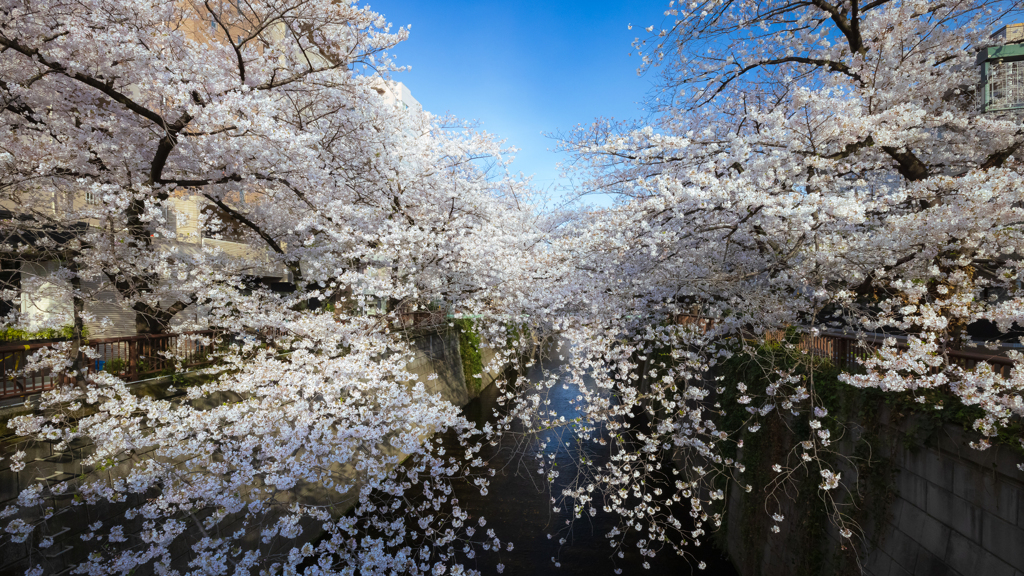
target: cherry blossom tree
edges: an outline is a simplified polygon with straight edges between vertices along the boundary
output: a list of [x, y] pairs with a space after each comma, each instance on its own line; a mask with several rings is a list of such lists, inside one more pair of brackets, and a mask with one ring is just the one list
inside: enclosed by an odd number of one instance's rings
[[[411, 353], [406, 339], [392, 328], [399, 312], [429, 305], [502, 315], [513, 310], [543, 225], [527, 188], [505, 175], [506, 152], [499, 143], [459, 121], [391, 105], [379, 93], [395, 69], [385, 52], [407, 36], [374, 12], [345, 1], [89, 2], [14, 0], [0, 5], [0, 200], [12, 216], [4, 222], [4, 257], [19, 266], [52, 261], [44, 280], [74, 305], [67, 311], [74, 337], [33, 355], [25, 371], [49, 368], [69, 382], [43, 394], [34, 414], [11, 421], [22, 436], [53, 442], [59, 451], [85, 442], [93, 447], [85, 462], [94, 472], [54, 486], [34, 485], [3, 513], [8, 541], [32, 543], [40, 560], [54, 542], [49, 526], [54, 504], [122, 506], [124, 518], [92, 525], [84, 538], [100, 544], [79, 555], [78, 573], [126, 573], [144, 566], [162, 573], [290, 573], [302, 566], [324, 573], [460, 572], [479, 549], [497, 551], [502, 542], [449, 496], [451, 478], [468, 476], [486, 492], [485, 464], [474, 454], [494, 430], [479, 435], [452, 404], [429, 392], [405, 369]], [[111, 291], [120, 307], [134, 311], [139, 332], [217, 330], [218, 364], [182, 400], [139, 397], [123, 380], [108, 373], [86, 374], [82, 329], [88, 303]], [[175, 199], [185, 195], [206, 206], [197, 227], [231, 228], [243, 250], [229, 254], [177, 233]], [[424, 438], [449, 429], [463, 434], [466, 450], [455, 459]], [[292, 286], [286, 291], [253, 280], [254, 270], [279, 270]], [[9, 301], [29, 292], [26, 275], [4, 287]], [[385, 315], [363, 315], [368, 299], [388, 303]], [[11, 310], [6, 324], [19, 327], [26, 320]], [[13, 455], [12, 470], [23, 468], [24, 451]]]
[[[984, 450], [1001, 428], [1024, 414], [1019, 352], [1007, 352], [1015, 364], [1008, 375], [983, 362], [969, 369], [949, 358], [950, 350], [973, 345], [967, 327], [987, 320], [1004, 332], [1024, 324], [1019, 283], [1021, 268], [1021, 171], [1017, 156], [1024, 139], [1016, 113], [980, 113], [976, 56], [1012, 6], [982, 2], [705, 1], [670, 3], [663, 26], [635, 43], [645, 70], [659, 72], [662, 85], [651, 101], [658, 119], [649, 125], [598, 121], [564, 136], [563, 147], [589, 179], [587, 190], [616, 194], [620, 201], [610, 209], [593, 212], [558, 241], [577, 255], [573, 292], [583, 296], [571, 304], [583, 320], [568, 328], [580, 343], [572, 371], [581, 376], [591, 365], [611, 366], [597, 373], [598, 388], [579, 396], [584, 425], [577, 433], [585, 441], [603, 441], [602, 425], [627, 449], [609, 469], [588, 469], [564, 496], [586, 508], [595, 486], [623, 517], [621, 534], [639, 532], [648, 551], [672, 544], [681, 551], [704, 533], [665, 514], [673, 499], [692, 498], [692, 516], [715, 525], [721, 520], [701, 509], [721, 496], [722, 474], [743, 485], [744, 464], [730, 460], [724, 447], [743, 443], [741, 431], [756, 432], [769, 413], [809, 421], [811, 432], [776, 469], [778, 486], [798, 467], [821, 476], [820, 494], [846, 538], [853, 529], [831, 496], [844, 479], [826, 461], [839, 430], [816, 394], [813, 378], [773, 370], [766, 389], [712, 379], [707, 370], [755, 336], [794, 326], [809, 336], [827, 329], [886, 334], [880, 351], [861, 360], [863, 370], [840, 377], [851, 386], [924, 397], [938, 389], [982, 410], [975, 447]], [[737, 395], [746, 417], [742, 429], [722, 429], [721, 392]], [[688, 464], [671, 472], [660, 469], [657, 455], [674, 452]], [[709, 330], [678, 322], [679, 314], [714, 318]], [[646, 412], [653, 423], [645, 429], [629, 417]]]
[[[616, 548], [637, 544], [643, 554], [686, 553], [722, 522], [723, 477], [749, 489], [743, 466], [726, 452], [774, 414], [807, 420], [811, 432], [776, 469], [779, 483], [798, 466], [813, 471], [845, 537], [853, 533], [831, 497], [844, 479], [826, 463], [835, 430], [810, 378], [780, 369], [764, 388], [714, 380], [712, 369], [752, 337], [785, 327], [882, 332], [891, 338], [847, 383], [914, 395], [938, 388], [981, 408], [979, 448], [1023, 410], [1021, 372], [957, 366], [947, 352], [969, 344], [968, 325], [988, 320], [1007, 330], [1020, 319], [1021, 185], [1017, 153], [1024, 139], [1015, 116], [977, 112], [975, 59], [1002, 7], [978, 2], [698, 2], [669, 6], [665, 28], [636, 43], [646, 66], [663, 73], [652, 126], [596, 123], [569, 136], [564, 144], [590, 176], [590, 189], [616, 193], [623, 200], [609, 209], [541, 213], [528, 187], [503, 173], [508, 157], [501, 144], [456, 120], [390, 106], [378, 93], [394, 67], [386, 52], [406, 36], [369, 9], [328, 0], [165, 2], [6, 0], [0, 4], [0, 200], [11, 217], [4, 220], [3, 270], [49, 262], [45, 281], [67, 294], [73, 337], [33, 355], [30, 367], [63, 371], [69, 383], [44, 394], [36, 412], [13, 422], [20, 434], [65, 448], [88, 440], [94, 472], [64, 484], [31, 487], [3, 514], [5, 538], [47, 550], [52, 503], [122, 505], [125, 519], [90, 526], [89, 541], [100, 542], [78, 566], [82, 573], [106, 574], [147, 567], [161, 573], [465, 573], [478, 551], [497, 552], [506, 543], [451, 497], [451, 481], [462, 478], [487, 491], [481, 444], [518, 431], [536, 445], [537, 469], [575, 520], [609, 511], [622, 519], [608, 536]], [[411, 350], [394, 325], [400, 312], [431, 304], [481, 316], [477, 328], [497, 350], [493, 370], [528, 346], [520, 328], [567, 341], [562, 368], [496, 384], [508, 412], [476, 431], [451, 404], [427, 392], [406, 369]], [[83, 372], [82, 328], [89, 304], [105, 289], [134, 314], [140, 331], [216, 329], [220, 335], [217, 367], [179, 401], [139, 397], [115, 375]], [[173, 201], [184, 194], [208, 207], [198, 225], [230, 230], [245, 252], [190, 248]], [[573, 473], [562, 475], [548, 449], [554, 435], [606, 453], [607, 462], [581, 456]], [[726, 428], [720, 398], [733, 392], [744, 415], [741, 429]], [[465, 450], [447, 455], [428, 437], [445, 429], [460, 433]], [[558, 385], [574, 395], [569, 413], [551, 408], [548, 393]], [[13, 300], [34, 284], [2, 274], [4, 300]], [[287, 291], [251, 279], [268, 268], [289, 279]], [[361, 314], [368, 299], [388, 303], [382, 315]], [[11, 309], [7, 325], [26, 321]]]

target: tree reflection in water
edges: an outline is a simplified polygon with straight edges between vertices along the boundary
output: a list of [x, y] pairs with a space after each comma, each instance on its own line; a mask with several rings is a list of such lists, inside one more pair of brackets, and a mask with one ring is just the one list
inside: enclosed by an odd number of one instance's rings
[[[568, 525], [573, 512], [551, 502], [574, 479], [579, 459], [584, 456], [602, 467], [609, 459], [608, 448], [597, 444], [579, 444], [571, 431], [549, 431], [542, 438], [524, 438], [520, 427], [506, 435], [498, 446], [485, 445], [480, 454], [496, 472], [490, 483], [487, 496], [481, 496], [479, 488], [465, 482], [455, 482], [453, 496], [471, 515], [471, 523], [482, 514], [501, 541], [515, 544], [512, 552], [503, 549], [499, 556], [507, 574], [613, 574], [617, 567], [625, 574], [707, 574], [717, 576], [734, 576], [735, 570], [704, 536], [701, 547], [688, 546], [691, 557], [680, 557], [667, 548], [653, 558], [643, 558], [635, 545], [637, 538], [628, 539], [621, 558], [605, 536], [616, 524], [618, 516], [601, 511], [600, 496], [595, 497], [597, 513], [593, 518], [585, 515]], [[494, 419], [494, 409], [505, 410], [499, 403], [497, 386], [491, 385], [464, 409], [464, 415], [479, 427]], [[570, 401], [579, 393], [574, 385], [563, 381], [543, 393], [551, 403], [548, 407], [571, 420], [574, 409]], [[544, 453], [549, 457], [553, 454], [560, 474], [550, 487], [537, 472], [536, 450], [545, 441]], [[479, 557], [476, 568], [485, 574], [494, 573], [495, 556], [489, 553]], [[449, 453], [462, 453], [455, 433], [441, 435], [442, 444]], [[671, 513], [684, 522], [690, 518], [688, 509], [679, 504]], [[556, 355], [550, 355], [545, 367], [549, 371], [561, 368]], [[533, 381], [540, 373], [537, 366], [528, 374]], [[708, 568], [701, 572], [696, 565], [703, 560]], [[645, 561], [650, 565], [649, 571], [642, 568]]]

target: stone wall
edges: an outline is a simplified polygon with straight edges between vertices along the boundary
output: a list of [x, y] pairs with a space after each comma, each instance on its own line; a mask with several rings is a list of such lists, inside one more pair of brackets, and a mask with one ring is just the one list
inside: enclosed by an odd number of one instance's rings
[[895, 455], [897, 496], [892, 507], [890, 517], [881, 530], [879, 546], [868, 555], [865, 564], [866, 573], [879, 576], [913, 574], [1007, 576], [1024, 576], [1024, 473], [1016, 467], [1024, 458], [1001, 446], [980, 452], [968, 447], [970, 439], [960, 426], [946, 425], [925, 445], [908, 448], [900, 444]]
[[[772, 524], [764, 518], [743, 518], [753, 508], [766, 517], [763, 506], [749, 506], [744, 500], [755, 495], [744, 493], [735, 482], [731, 487], [725, 537], [727, 552], [743, 576], [781, 576], [849, 574], [861, 573], [873, 576], [929, 575], [944, 576], [1024, 576], [1024, 473], [1016, 468], [1024, 457], [1002, 445], [980, 453], [967, 445], [974, 437], [958, 426], [947, 424], [932, 430], [926, 439], [914, 432], [920, 422], [911, 417], [893, 426], [891, 412], [887, 407], [875, 415], [883, 425], [872, 456], [891, 465], [893, 491], [890, 502], [876, 502], [871, 498], [886, 498], [885, 494], [869, 493], [864, 504], [886, 511], [882, 517], [866, 525], [865, 542], [857, 541], [862, 566], [841, 559], [839, 532], [829, 523], [808, 525], [806, 502], [818, 494], [803, 494], [780, 498], [785, 519], [778, 535], [768, 534], [758, 549], [744, 548], [744, 532]], [[846, 486], [857, 486], [857, 468], [839, 465]], [[852, 429], [850, 437], [839, 443], [839, 451], [849, 455], [858, 431]], [[817, 528], [825, 533], [815, 539], [807, 530]], [[812, 566], [806, 561], [810, 556], [822, 559]]]
[[485, 389], [495, 382], [500, 375], [500, 372], [495, 369], [488, 370], [488, 366], [490, 366], [494, 359], [496, 354], [493, 348], [482, 346], [480, 351], [482, 363], [484, 368], [481, 374], [482, 376], [481, 390]]
[[[59, 574], [81, 559], [81, 554], [89, 552], [89, 546], [81, 540], [81, 535], [88, 532], [88, 524], [124, 515], [124, 507], [106, 504], [70, 506], [70, 499], [53, 499], [50, 504], [58, 513], [49, 520], [45, 533], [56, 536], [54, 545], [40, 553], [38, 549], [32, 550], [27, 543], [21, 545], [7, 544], [0, 546], [0, 574], [21, 573], [29, 566], [42, 565], [46, 574]], [[55, 452], [52, 444], [44, 442], [9, 442], [0, 448], [0, 511], [12, 503], [23, 489], [41, 480], [53, 484], [93, 471], [82, 464], [82, 459], [90, 454], [92, 446], [85, 442], [79, 442], [63, 453]], [[408, 368], [429, 389], [456, 405], [463, 406], [470, 400], [463, 373], [457, 335], [450, 331], [439, 333], [424, 333], [415, 338], [412, 343], [415, 356]], [[339, 514], [350, 508], [355, 500], [336, 493], [329, 493], [321, 486], [298, 486], [292, 491], [301, 501], [332, 501]], [[19, 448], [27, 453], [25, 469], [20, 472], [11, 471], [8, 456]], [[104, 473], [113, 478], [126, 475], [132, 464], [127, 461], [116, 463]], [[338, 464], [340, 470], [357, 474], [350, 464]], [[161, 391], [150, 384], [146, 393], [153, 394]], [[397, 454], [393, 447], [383, 445], [382, 450]], [[178, 551], [185, 557], [190, 553], [187, 549]], [[436, 379], [429, 379], [432, 374], [438, 374]], [[353, 489], [347, 494], [355, 494], [357, 490]], [[491, 382], [485, 379], [484, 387]]]

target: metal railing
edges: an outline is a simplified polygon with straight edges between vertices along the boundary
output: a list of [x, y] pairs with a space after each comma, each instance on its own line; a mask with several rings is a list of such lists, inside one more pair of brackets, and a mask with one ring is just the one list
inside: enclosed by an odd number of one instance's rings
[[[816, 336], [805, 334], [801, 335], [797, 343], [797, 348], [819, 357], [827, 358], [838, 367], [848, 371], [857, 370], [861, 365], [859, 361], [877, 353], [886, 338], [894, 338], [897, 342], [897, 348], [906, 349], [907, 336], [872, 333], [851, 334], [833, 331], [825, 331]], [[947, 348], [939, 352], [945, 355], [949, 363], [968, 369], [972, 369], [982, 362], [989, 364], [995, 372], [1009, 378], [1014, 362], [1006, 356], [1005, 351], [988, 351]], [[717, 319], [685, 315], [681, 315], [676, 318], [677, 325], [696, 326], [703, 331], [713, 328]], [[765, 338], [778, 341], [785, 338], [785, 331], [775, 331], [764, 334]]]
[[[805, 334], [800, 340], [799, 347], [815, 355], [829, 358], [836, 366], [849, 371], [861, 366], [858, 360], [874, 354], [882, 347], [883, 341], [887, 338], [896, 338], [898, 348], [907, 349], [906, 337], [867, 333], [860, 335], [853, 335], [835, 332], [824, 332], [814, 337]], [[972, 369], [982, 362], [988, 363], [994, 371], [1004, 377], [1009, 377], [1014, 362], [1002, 352], [995, 351], [987, 352], [954, 348], [947, 348], [939, 352], [945, 355], [949, 363], [968, 369]]]
[[[95, 359], [80, 351], [80, 358], [84, 363], [88, 373], [94, 373], [104, 370], [114, 373], [130, 382], [151, 378], [175, 370], [180, 362], [182, 368], [192, 368], [212, 363], [213, 339], [216, 335], [214, 330], [181, 334], [154, 334], [112, 338], [90, 339], [84, 345], [93, 350]], [[51, 389], [59, 383], [69, 383], [70, 379], [65, 374], [46, 368], [30, 372], [25, 369], [28, 356], [53, 345], [53, 341], [0, 344], [0, 400], [30, 395]]]

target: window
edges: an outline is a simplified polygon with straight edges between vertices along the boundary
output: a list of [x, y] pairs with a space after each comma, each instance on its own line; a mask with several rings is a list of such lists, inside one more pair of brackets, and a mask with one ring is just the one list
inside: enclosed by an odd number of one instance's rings
[[989, 83], [989, 96], [987, 106], [987, 110], [1013, 109], [1012, 108], [1024, 107], [1024, 61], [994, 62], [990, 66]]

